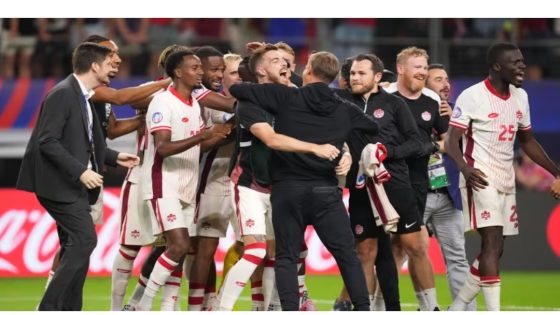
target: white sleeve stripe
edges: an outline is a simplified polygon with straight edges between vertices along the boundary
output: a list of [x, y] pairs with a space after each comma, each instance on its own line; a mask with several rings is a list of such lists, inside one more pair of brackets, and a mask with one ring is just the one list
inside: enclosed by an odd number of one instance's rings
[[210, 95], [211, 90], [206, 90], [206, 91], [199, 95], [195, 97], [197, 101], [199, 101], [206, 97], [209, 93]]
[[522, 130], [528, 130], [532, 129], [532, 126], [530, 125], [526, 126], [520, 126], [519, 129]]

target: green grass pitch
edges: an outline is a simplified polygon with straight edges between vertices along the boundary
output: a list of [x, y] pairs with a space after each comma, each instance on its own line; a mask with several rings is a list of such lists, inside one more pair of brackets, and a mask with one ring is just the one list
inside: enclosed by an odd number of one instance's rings
[[[560, 311], [560, 272], [502, 272], [502, 297], [501, 302], [502, 310], [519, 311]], [[0, 283], [0, 311], [17, 310], [34, 310], [42, 294], [46, 278], [1, 278]], [[320, 310], [331, 310], [333, 302], [340, 290], [342, 282], [340, 276], [307, 276], [307, 283], [310, 295]], [[110, 278], [99, 277], [97, 278], [88, 278], [84, 290], [84, 305], [83, 310], [94, 311], [108, 311], [110, 306]], [[401, 295], [401, 302], [403, 310], [416, 310], [416, 303], [409, 276], [402, 275], [399, 282]], [[439, 274], [436, 278], [436, 286], [440, 305], [445, 308], [451, 303], [445, 276]], [[236, 310], [250, 310], [250, 303], [249, 286], [247, 286], [236, 306]], [[186, 289], [183, 284], [182, 291], [182, 309], [186, 310]], [[131, 281], [127, 293], [127, 298], [133, 289], [135, 282]], [[483, 300], [479, 296], [478, 303], [479, 310], [484, 308]], [[154, 308], [159, 310], [159, 300], [155, 301]]]

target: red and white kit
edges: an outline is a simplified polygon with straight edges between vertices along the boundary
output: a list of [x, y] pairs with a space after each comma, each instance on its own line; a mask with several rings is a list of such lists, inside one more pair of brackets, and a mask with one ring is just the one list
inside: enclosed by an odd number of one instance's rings
[[464, 158], [467, 164], [484, 172], [488, 177], [489, 186], [484, 189], [477, 191], [466, 188], [465, 179], [461, 175], [460, 184], [462, 192], [464, 209], [470, 209], [464, 212], [467, 230], [490, 226], [504, 226], [503, 235], [513, 235], [518, 234], [518, 220], [515, 199], [515, 175], [513, 167], [515, 137], [518, 130], [527, 130], [531, 128], [529, 107], [527, 93], [522, 89], [509, 85], [510, 93], [505, 97], [500, 96], [498, 92], [493, 88], [487, 79], [462, 92], [458, 99], [450, 121], [450, 125], [465, 130], [462, 141], [463, 145]]

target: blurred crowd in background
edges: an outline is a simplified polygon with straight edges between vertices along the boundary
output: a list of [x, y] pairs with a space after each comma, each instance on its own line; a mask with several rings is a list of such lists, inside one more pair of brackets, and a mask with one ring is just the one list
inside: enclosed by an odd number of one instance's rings
[[[454, 76], [477, 76], [487, 68], [481, 61], [490, 42], [500, 39], [511, 41], [522, 47], [529, 68], [527, 72], [529, 79], [554, 78], [560, 77], [560, 63], [554, 61], [560, 57], [560, 44], [555, 43], [560, 36], [560, 19], [544, 18], [523, 19], [485, 18], [459, 19], [402, 19], [382, 18], [360, 19], [356, 18], [326, 19], [273, 18], [263, 19], [242, 19], [220, 18], [192, 19], [164, 18], [123, 18], [113, 19], [91, 18], [3, 18], [0, 40], [1, 74], [3, 78], [26, 77], [38, 78], [47, 77], [61, 77], [70, 72], [70, 55], [73, 48], [84, 38], [92, 34], [107, 36], [116, 40], [124, 60], [119, 77], [138, 76], [154, 77], [156, 72], [154, 60], [165, 46], [174, 43], [190, 46], [211, 45], [224, 52], [244, 53], [244, 43], [251, 41], [286, 42], [294, 48], [303, 59], [313, 50], [329, 50], [335, 52], [339, 58], [345, 58], [364, 51], [372, 51], [384, 60], [389, 69], [396, 53], [404, 46], [415, 45], [428, 49], [432, 57], [437, 56], [453, 71]], [[298, 60], [299, 65], [304, 65], [306, 60]]]

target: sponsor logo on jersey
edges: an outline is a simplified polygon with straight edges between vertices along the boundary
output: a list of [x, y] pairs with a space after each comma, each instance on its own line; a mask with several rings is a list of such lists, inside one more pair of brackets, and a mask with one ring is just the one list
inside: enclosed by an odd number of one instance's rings
[[183, 117], [182, 120], [182, 122], [187, 123], [189, 121], [188, 117]]
[[247, 219], [249, 220], [246, 220], [245, 225], [250, 228], [251, 226], [252, 228], [255, 224], [255, 221], [251, 219]]
[[457, 105], [454, 109], [452, 114], [452, 118], [458, 118], [462, 115], [462, 111], [459, 106], [458, 108]]
[[497, 118], [499, 115], [499, 114], [495, 112], [491, 112], [493, 113], [488, 114], [488, 118], [493, 119]]
[[373, 114], [374, 117], [379, 119], [383, 117], [384, 115], [384, 110], [382, 109], [378, 109], [374, 111]]
[[519, 110], [517, 110], [516, 115], [517, 119], [520, 120], [523, 118], [523, 115], [521, 111]]
[[425, 121], [430, 121], [432, 117], [430, 113], [428, 111], [424, 111], [421, 115], [422, 119]]
[[158, 123], [162, 121], [163, 117], [162, 113], [160, 112], [155, 112], [154, 114], [153, 112], [152, 118], [152, 122], [154, 123]]

